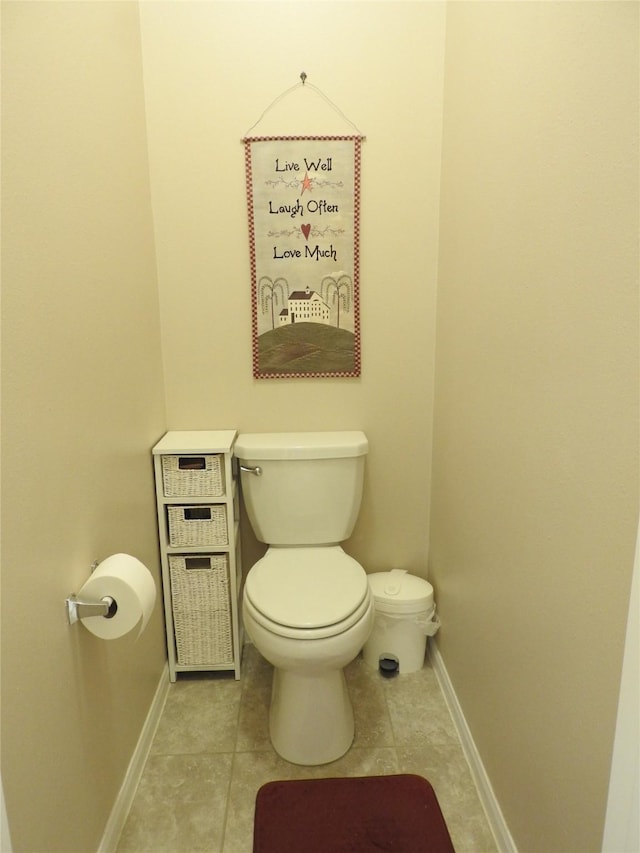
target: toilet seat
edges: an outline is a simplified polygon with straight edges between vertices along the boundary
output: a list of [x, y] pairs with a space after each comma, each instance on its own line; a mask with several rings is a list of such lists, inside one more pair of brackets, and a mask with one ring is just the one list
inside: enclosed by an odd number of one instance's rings
[[346, 630], [358, 621], [371, 605], [371, 592], [364, 569], [338, 546], [315, 548], [273, 548], [251, 568], [246, 580], [244, 593], [245, 603], [254, 619], [268, 629], [283, 636], [304, 639], [316, 639], [336, 635]]
[[339, 636], [355, 625], [366, 616], [369, 610], [373, 608], [373, 602], [370, 594], [346, 620], [330, 625], [312, 629], [293, 628], [279, 624], [268, 619], [254, 606], [247, 596], [246, 589], [243, 603], [245, 611], [245, 617], [249, 617], [268, 631], [283, 638], [306, 641], [328, 639]]

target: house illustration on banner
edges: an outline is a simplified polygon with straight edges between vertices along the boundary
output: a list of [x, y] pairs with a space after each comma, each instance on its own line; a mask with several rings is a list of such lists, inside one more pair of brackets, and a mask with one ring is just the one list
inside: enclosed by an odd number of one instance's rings
[[330, 310], [328, 305], [317, 292], [312, 290], [307, 286], [305, 291], [294, 291], [289, 295], [287, 307], [283, 308], [279, 316], [279, 322], [280, 326], [302, 322], [312, 322], [326, 324], [330, 324]]

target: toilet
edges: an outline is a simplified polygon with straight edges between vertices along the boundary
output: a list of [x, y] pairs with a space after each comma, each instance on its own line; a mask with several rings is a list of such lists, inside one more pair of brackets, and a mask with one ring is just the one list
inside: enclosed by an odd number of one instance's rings
[[354, 717], [342, 669], [358, 655], [374, 626], [374, 602], [365, 571], [339, 544], [351, 535], [360, 507], [368, 442], [362, 431], [239, 434], [233, 451], [239, 462], [244, 505], [257, 539], [269, 546], [265, 555], [249, 570], [244, 586], [242, 610], [245, 630], [257, 649], [274, 667], [269, 723], [271, 741], [277, 753], [286, 760], [300, 765], [318, 765], [334, 761], [348, 751], [354, 736]]

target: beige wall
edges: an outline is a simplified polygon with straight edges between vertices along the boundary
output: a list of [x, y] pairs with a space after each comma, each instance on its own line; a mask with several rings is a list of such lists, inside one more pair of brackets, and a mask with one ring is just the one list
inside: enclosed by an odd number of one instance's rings
[[[149, 447], [165, 428], [162, 367], [169, 428], [311, 429], [364, 428], [372, 444], [362, 516], [349, 547], [371, 572], [398, 564], [425, 575], [432, 494], [431, 571], [443, 620], [441, 651], [518, 847], [524, 851], [596, 850], [602, 829], [637, 513], [637, 139], [637, 6], [617, 3], [449, 3], [445, 68], [445, 6], [439, 3], [179, 2], [141, 4], [142, 63], [135, 3], [11, 3], [3, 4], [3, 482], [2, 763], [4, 787], [16, 851], [95, 849], [147, 711], [164, 659], [160, 610], [137, 645], [126, 639], [106, 645], [64, 619], [63, 600], [86, 577], [91, 560], [124, 549], [158, 570]], [[363, 376], [358, 380], [252, 380], [249, 270], [242, 136], [277, 95], [297, 83], [302, 69], [363, 132], [361, 258]], [[351, 132], [352, 128], [312, 91], [298, 89], [270, 111], [255, 131], [263, 133]], [[430, 480], [437, 286], [438, 353], [433, 486]], [[156, 245], [150, 234], [147, 134]]]
[[[348, 547], [370, 571], [402, 566], [426, 575], [427, 554], [444, 36], [444, 5], [432, 4], [294, 2], [141, 3], [144, 68], [161, 308], [168, 421], [171, 428], [235, 427], [246, 431], [362, 428], [370, 439], [366, 493], [360, 520]], [[367, 137], [362, 154], [361, 275], [362, 378], [355, 380], [256, 380], [252, 378], [250, 276], [242, 137], [278, 95], [297, 84], [302, 70]], [[269, 111], [254, 134], [354, 133], [353, 129], [317, 93], [300, 87]]]
[[448, 6], [434, 453], [430, 570], [437, 589], [443, 624], [438, 643], [470, 727], [519, 850], [552, 853], [600, 850], [638, 511], [638, 4], [614, 3], [455, 3]]
[[87, 579], [91, 562], [122, 550], [137, 555], [159, 577], [149, 447], [165, 430], [157, 294], [151, 225], [137, 6], [126, 3], [2, 3], [3, 117], [3, 260], [2, 776], [15, 851], [95, 851], [146, 717], [165, 659], [160, 606], [137, 644], [132, 636], [108, 643], [96, 639], [81, 625], [67, 626], [64, 599]]

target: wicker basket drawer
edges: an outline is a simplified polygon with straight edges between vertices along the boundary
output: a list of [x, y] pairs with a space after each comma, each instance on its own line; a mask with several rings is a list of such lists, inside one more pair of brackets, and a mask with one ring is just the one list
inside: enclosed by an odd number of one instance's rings
[[161, 459], [164, 495], [168, 497], [183, 497], [220, 496], [224, 494], [224, 457], [220, 455], [163, 455]]
[[233, 650], [231, 626], [228, 557], [225, 553], [220, 555], [170, 556], [169, 561], [174, 629], [178, 664], [183, 665], [227, 664], [233, 662]]
[[188, 506], [178, 505], [167, 507], [168, 520], [169, 542], [172, 547], [205, 546], [228, 545], [228, 540], [226, 505], [204, 505]]

